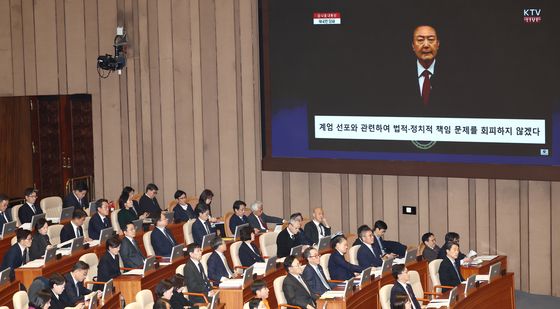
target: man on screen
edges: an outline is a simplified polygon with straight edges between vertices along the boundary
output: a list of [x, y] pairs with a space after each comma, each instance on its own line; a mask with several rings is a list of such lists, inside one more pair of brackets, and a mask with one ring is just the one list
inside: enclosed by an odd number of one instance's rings
[[417, 26], [414, 31], [413, 36], [412, 47], [417, 59], [417, 67], [419, 88], [422, 101], [425, 106], [429, 105], [431, 86], [430, 80], [435, 71], [435, 63], [440, 44], [435, 28], [427, 25]]

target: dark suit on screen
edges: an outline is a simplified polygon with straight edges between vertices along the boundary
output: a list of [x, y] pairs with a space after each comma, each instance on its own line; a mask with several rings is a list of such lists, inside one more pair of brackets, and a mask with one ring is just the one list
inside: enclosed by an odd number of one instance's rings
[[354, 277], [354, 273], [360, 273], [364, 268], [360, 266], [352, 264], [346, 261], [343, 255], [336, 250], [334, 250], [331, 254], [328, 265], [329, 272], [332, 280], [347, 280]]
[[111, 227], [111, 221], [109, 217], [105, 217], [105, 222], [103, 222], [101, 217], [98, 212], [92, 216], [88, 226], [88, 234], [91, 239], [98, 240], [100, 236], [101, 230], [107, 228]]
[[[318, 229], [313, 220], [309, 222], [304, 226], [304, 233], [307, 239], [308, 239], [314, 244], [318, 244], [319, 242], [319, 233]], [[324, 230], [325, 235], [323, 236], [327, 236], [331, 235], [331, 228], [328, 228], [321, 223], [320, 222], [320, 226], [322, 226]]]
[[80, 301], [84, 301], [84, 296], [90, 294], [92, 291], [83, 286], [83, 282], [78, 282], [75, 284], [70, 272], [65, 275], [66, 282], [64, 291], [61, 295], [63, 300], [67, 303], [73, 305]]
[[[394, 304], [396, 301], [396, 296], [403, 293], [406, 294], [407, 292], [403, 286], [398, 282], [395, 282], [391, 290], [391, 304]], [[416, 309], [420, 309], [422, 308], [415, 295], [410, 284], [407, 284], [408, 295], [409, 294], [410, 295], [410, 299]]]
[[151, 237], [151, 243], [155, 252], [156, 256], [170, 257], [173, 246], [177, 245], [177, 242], [171, 233], [167, 228], [164, 229], [166, 233], [164, 234], [160, 229], [156, 227], [152, 232]]
[[229, 227], [232, 234], [236, 233], [235, 232], [236, 227], [243, 224], [249, 223], [247, 216], [243, 215], [241, 218], [235, 214], [231, 216], [229, 223]]
[[287, 302], [290, 305], [298, 306], [306, 309], [307, 305], [316, 306], [315, 301], [316, 297], [314, 295], [310, 295], [307, 290], [300, 281], [290, 274], [285, 277], [282, 287], [283, 292]]
[[381, 252], [378, 251], [377, 247], [372, 246], [373, 252], [366, 244], [362, 244], [358, 250], [357, 255], [358, 262], [361, 267], [365, 268], [373, 266], [374, 267], [378, 267], [382, 266], [383, 261], [380, 256], [381, 256]]
[[[201, 263], [195, 264], [194, 260], [189, 259], [184, 268], [184, 272], [185, 284], [189, 292], [197, 293], [201, 293], [207, 296], [211, 288], [211, 284], [206, 276], [203, 271], [200, 271]], [[205, 302], [202, 297], [194, 296], [190, 296], [191, 302], [196, 303], [203, 303]]]
[[18, 216], [21, 224], [27, 223], [31, 223], [33, 215], [42, 214], [42, 209], [38, 206], [40, 205], [34, 205], [35, 211], [34, 213], [30, 205], [26, 203], [25, 203], [19, 208], [18, 212]]
[[43, 235], [36, 231], [33, 235], [33, 238], [32, 243], [29, 249], [30, 255], [30, 260], [34, 260], [39, 258], [43, 256], [45, 253], [47, 246], [51, 244], [50, 240], [48, 235]]
[[[97, 281], [102, 282], [106, 282], [120, 275], [121, 275], [119, 264], [119, 255], [116, 255], [115, 258], [107, 251], [106, 251], [99, 261], [98, 270]], [[93, 290], [102, 289], [103, 285], [95, 285]]]
[[[229, 278], [229, 274], [221, 258], [218, 253], [214, 251], [210, 256], [207, 262], [208, 270], [208, 277], [209, 279], [214, 281], [215, 282], [220, 282], [221, 277]], [[229, 268], [229, 264], [227, 267]], [[227, 264], [227, 259], [226, 262]], [[231, 272], [231, 267], [230, 270]]]
[[2, 271], [8, 268], [11, 268], [10, 277], [11, 280], [15, 279], [15, 272], [14, 270], [24, 264], [24, 259], [21, 248], [17, 242], [16, 244], [12, 245], [5, 255], [2, 258], [2, 263], [0, 269]]
[[[216, 232], [214, 231], [216, 230], [212, 228], [208, 220], [205, 221], [204, 224], [198, 219], [196, 219], [192, 226], [192, 232], [194, 243], [198, 244], [198, 245], [202, 246], [203, 237], [208, 234]], [[206, 230], [205, 228], [206, 225]], [[206, 231], [208, 230], [209, 232]]]
[[135, 240], [133, 241], [137, 244], [133, 244], [128, 237], [124, 237], [121, 243], [119, 254], [123, 262], [124, 267], [131, 268], [139, 268], [143, 267], [144, 257], [141, 252], [139, 247]]
[[148, 212], [150, 218], [156, 219], [160, 218], [161, 210], [161, 209], [155, 195], [153, 199], [149, 198], [145, 193], [140, 199], [139, 201], [139, 205], [138, 209], [140, 214], [143, 214], [144, 212]]
[[[259, 262], [264, 262], [264, 260], [260, 254], [259, 250], [258, 249], [255, 245], [251, 243], [251, 248], [244, 242], [240, 245], [239, 250], [239, 256], [242, 266], [248, 267], [253, 265], [254, 263]], [[250, 249], [252, 248], [253, 250]]]
[[[439, 276], [441, 285], [452, 286], [458, 286], [464, 280], [460, 272], [460, 266], [455, 268], [455, 266], [448, 257], [445, 257], [440, 265], [439, 272]], [[442, 292], [445, 292], [450, 289], [442, 289]]]
[[7, 209], [6, 210], [6, 211], [2, 213], [0, 213], [0, 232], [1, 232], [5, 223], [13, 221], [13, 220], [11, 216], [11, 211]]
[[267, 215], [263, 212], [260, 217], [260, 221], [261, 221], [264, 227], [264, 230], [259, 223], [259, 218], [258, 220], [257, 216], [252, 213], [247, 217], [247, 219], [251, 227], [254, 228], [258, 229], [262, 232], [266, 232], [267, 230], [267, 224], [269, 223], [282, 224], [283, 220], [282, 218]]
[[302, 278], [309, 288], [312, 293], [316, 295], [321, 295], [325, 292], [334, 288], [335, 284], [328, 282], [325, 274], [321, 266], [317, 265], [318, 270], [320, 271], [325, 281], [329, 287], [328, 289], [323, 283], [316, 271], [309, 263], [305, 268], [302, 274]]
[[64, 197], [63, 202], [63, 208], [69, 207], [73, 207], [76, 209], [87, 209], [89, 206], [88, 202], [85, 197], [80, 200], [82, 201], [79, 201], [73, 193], [70, 193]]

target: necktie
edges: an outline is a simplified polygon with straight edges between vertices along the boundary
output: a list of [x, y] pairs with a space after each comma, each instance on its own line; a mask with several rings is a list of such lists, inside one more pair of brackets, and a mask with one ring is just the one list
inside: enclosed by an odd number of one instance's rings
[[377, 239], [377, 241], [379, 245], [382, 255], [385, 255], [386, 253], [384, 249], [384, 248], [381, 237], [376, 237]]
[[292, 240], [295, 240], [295, 235], [292, 234], [290, 237]]
[[412, 308], [415, 309], [419, 309], [421, 308], [416, 308], [415, 303], [413, 300], [413, 298], [415, 299], [414, 293], [410, 285], [408, 284], [406, 284], [406, 290], [409, 297], [411, 301]]
[[325, 236], [325, 233], [323, 224], [321, 224], [323, 223], [319, 224], [320, 232], [320, 236], [323, 237]]
[[164, 232], [166, 236], [173, 245], [175, 244], [175, 243], [167, 231], [168, 230], [163, 230], [166, 232]]
[[305, 289], [308, 293], [310, 295], [311, 295], [310, 291], [305, 283], [301, 277], [302, 276], [298, 276], [295, 278], [297, 278], [299, 282], [303, 285]]
[[262, 229], [266, 229], [266, 227], [260, 216], [256, 216], [259, 222], [259, 225], [260, 223]]
[[1, 213], [3, 217], [5, 222], [6, 222], [7, 224], [8, 220], [4, 212], [1, 212]]
[[457, 268], [457, 266], [455, 262], [452, 262], [454, 268], [458, 277], [459, 281], [461, 281], [461, 277]]
[[203, 279], [207, 280], [206, 279], [206, 275], [202, 264], [200, 263], [198, 263], [198, 267]]
[[321, 281], [327, 290], [330, 290], [330, 286], [329, 285], [326, 281], [322, 273], [322, 269], [320, 265], [319, 266], [318, 264], [316, 269], [319, 277]]
[[24, 249], [23, 254], [23, 264], [27, 264], [29, 262], [29, 258], [28, 249], [26, 249], [28, 248]]
[[205, 221], [203, 225], [204, 225], [206, 232], [206, 234], [210, 234], [210, 229], [208, 225], [209, 225], [208, 221]]
[[104, 227], [108, 227], [107, 224], [107, 218], [103, 218], [102, 221], [102, 222], [104, 226]]
[[75, 285], [76, 289], [77, 293], [76, 293], [79, 298], [80, 294], [80, 290], [77, 281]]
[[423, 71], [422, 75], [424, 78], [422, 89], [422, 94], [423, 102], [424, 106], [428, 106], [431, 88], [430, 76], [430, 72], [428, 70], [424, 70], [424, 73]]
[[30, 206], [34, 214], [36, 214], [36, 210], [33, 204], [30, 204]]
[[76, 229], [76, 237], [81, 237], [81, 234], [78, 226]]

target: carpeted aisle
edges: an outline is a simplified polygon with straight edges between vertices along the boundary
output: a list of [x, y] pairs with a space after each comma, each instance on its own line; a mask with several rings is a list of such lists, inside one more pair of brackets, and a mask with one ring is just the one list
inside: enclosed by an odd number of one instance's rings
[[516, 308], [519, 309], [531, 308], [532, 309], [556, 309], [560, 308], [560, 297], [547, 296], [543, 295], [531, 294], [517, 290], [515, 292], [516, 304]]

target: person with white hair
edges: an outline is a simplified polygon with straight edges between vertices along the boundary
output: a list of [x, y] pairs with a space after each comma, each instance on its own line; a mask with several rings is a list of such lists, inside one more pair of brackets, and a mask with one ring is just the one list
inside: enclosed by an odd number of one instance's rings
[[287, 222], [281, 218], [267, 215], [263, 211], [263, 203], [259, 201], [256, 201], [251, 204], [251, 209], [252, 213], [247, 218], [250, 225], [256, 232], [266, 232], [268, 223], [282, 224]]

